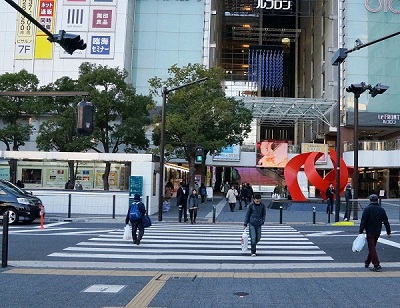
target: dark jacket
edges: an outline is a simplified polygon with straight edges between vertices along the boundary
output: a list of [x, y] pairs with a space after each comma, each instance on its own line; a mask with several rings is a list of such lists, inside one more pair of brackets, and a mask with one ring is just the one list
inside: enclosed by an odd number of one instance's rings
[[243, 194], [244, 198], [252, 198], [253, 196], [253, 189], [249, 186], [246, 185], [243, 189]]
[[351, 199], [352, 197], [352, 193], [351, 189], [347, 189], [346, 187], [345, 194], [345, 198], [347, 199]]
[[265, 206], [262, 202], [258, 205], [254, 204], [254, 202], [251, 202], [248, 206], [245, 217], [244, 222], [244, 226], [248, 227], [247, 226], [249, 223], [254, 226], [258, 227], [264, 224], [266, 215], [266, 210]]
[[387, 234], [391, 234], [391, 230], [387, 215], [384, 209], [380, 206], [378, 202], [371, 202], [363, 211], [363, 212], [359, 229], [359, 233], [362, 234], [365, 229], [367, 234], [374, 234], [376, 235], [381, 233], [382, 227], [382, 222], [385, 226]]
[[[141, 202], [138, 203], [138, 208], [142, 215], [142, 218], [144, 214], [145, 216], [146, 210], [144, 204]], [[129, 206], [125, 221], [125, 224], [128, 224], [129, 222], [129, 215], [131, 207], [133, 203]]]
[[332, 187], [332, 190], [329, 186], [326, 191], [326, 195], [329, 200], [333, 200], [335, 193], [335, 191]]
[[181, 205], [185, 205], [187, 204], [187, 200], [189, 195], [189, 191], [188, 187], [182, 186], [180, 186], [177, 191], [176, 197], [177, 201], [177, 206]]
[[193, 194], [193, 193], [189, 195], [188, 201], [187, 203], [188, 207], [190, 207], [197, 208], [198, 206], [198, 194]]

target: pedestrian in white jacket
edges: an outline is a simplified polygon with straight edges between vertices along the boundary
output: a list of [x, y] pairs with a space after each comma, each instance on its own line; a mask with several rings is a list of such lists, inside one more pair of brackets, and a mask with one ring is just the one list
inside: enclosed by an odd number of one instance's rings
[[238, 196], [238, 192], [237, 191], [232, 184], [230, 188], [227, 192], [226, 195], [227, 202], [228, 201], [231, 212], [234, 212], [235, 207], [236, 203], [236, 197]]

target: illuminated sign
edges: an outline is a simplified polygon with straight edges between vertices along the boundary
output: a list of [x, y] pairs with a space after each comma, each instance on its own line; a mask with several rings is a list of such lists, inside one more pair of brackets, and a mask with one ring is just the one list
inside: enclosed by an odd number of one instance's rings
[[258, 4], [256, 8], [260, 8], [270, 10], [270, 9], [279, 10], [289, 10], [291, 9], [292, 1], [278, 0], [258, 0]]
[[370, 3], [370, 0], [365, 0], [365, 6], [367, 10], [373, 13], [376, 13], [382, 10], [382, 7], [385, 14], [389, 9], [392, 13], [396, 14], [400, 14], [400, 8], [397, 9], [393, 8], [393, 0], [382, 0], [374, 1], [375, 3], [376, 4], [371, 7]]

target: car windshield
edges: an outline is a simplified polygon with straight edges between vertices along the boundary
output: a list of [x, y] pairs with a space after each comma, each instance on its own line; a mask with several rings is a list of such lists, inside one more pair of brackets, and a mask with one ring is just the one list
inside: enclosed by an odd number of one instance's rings
[[26, 194], [26, 192], [18, 187], [12, 183], [4, 180], [2, 180], [1, 179], [0, 184], [2, 184], [8, 188], [10, 190], [19, 194], [23, 194], [22, 195]]

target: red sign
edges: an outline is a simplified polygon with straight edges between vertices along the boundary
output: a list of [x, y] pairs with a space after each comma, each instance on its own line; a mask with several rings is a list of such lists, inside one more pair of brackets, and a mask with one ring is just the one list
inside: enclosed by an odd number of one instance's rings
[[112, 26], [112, 15], [113, 11], [110, 9], [94, 9], [93, 12], [92, 28], [101, 29], [110, 29]]

